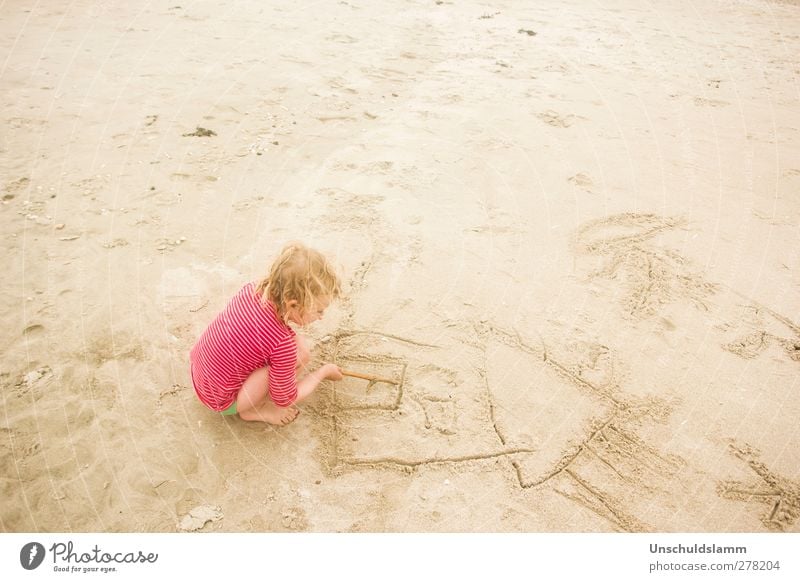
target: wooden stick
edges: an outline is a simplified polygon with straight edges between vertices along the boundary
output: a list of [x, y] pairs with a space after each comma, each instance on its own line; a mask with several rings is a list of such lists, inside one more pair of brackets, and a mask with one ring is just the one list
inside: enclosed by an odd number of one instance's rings
[[345, 376], [348, 376], [362, 379], [372, 381], [382, 382], [396, 385], [399, 383], [397, 380], [356, 372], [351, 371], [340, 368], [340, 372]]

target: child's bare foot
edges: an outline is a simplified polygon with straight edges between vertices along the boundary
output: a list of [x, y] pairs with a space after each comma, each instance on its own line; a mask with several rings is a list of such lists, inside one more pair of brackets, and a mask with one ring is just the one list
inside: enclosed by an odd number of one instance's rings
[[275, 425], [287, 425], [296, 419], [300, 412], [297, 408], [293, 407], [281, 408], [274, 406], [275, 410], [262, 413], [265, 422]]
[[260, 421], [279, 426], [286, 425], [290, 423], [296, 419], [300, 411], [294, 407], [289, 407], [283, 408], [276, 406], [272, 401], [268, 401], [259, 408], [240, 413], [240, 417], [244, 420], [251, 421]]

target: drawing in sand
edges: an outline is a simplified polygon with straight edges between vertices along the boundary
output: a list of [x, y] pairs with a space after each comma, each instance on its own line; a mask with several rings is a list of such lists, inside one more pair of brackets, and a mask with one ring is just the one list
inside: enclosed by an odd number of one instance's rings
[[[481, 2], [352, 0], [297, 3], [243, 0], [232, 10], [211, 2], [168, 3], [18, 2], [3, 3], [0, 130], [0, 221], [4, 256], [0, 366], [0, 528], [6, 532], [759, 532], [776, 536], [799, 532], [800, 434], [800, 244], [800, 97], [797, 84], [800, 6], [794, 1], [688, 2]], [[216, 367], [192, 370], [192, 349], [238, 294], [266, 279], [275, 258], [291, 240], [321, 251], [340, 283], [271, 315], [275, 342], [225, 379]], [[266, 317], [251, 293], [240, 301]], [[231, 333], [214, 354], [229, 356]]]

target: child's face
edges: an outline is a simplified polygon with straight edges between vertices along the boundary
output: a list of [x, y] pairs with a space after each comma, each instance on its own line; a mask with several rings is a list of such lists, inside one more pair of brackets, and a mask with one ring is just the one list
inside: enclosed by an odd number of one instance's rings
[[319, 320], [322, 319], [325, 310], [330, 303], [330, 298], [325, 297], [315, 300], [310, 311], [304, 311], [296, 300], [288, 302], [287, 317], [288, 320], [300, 326], [306, 326]]

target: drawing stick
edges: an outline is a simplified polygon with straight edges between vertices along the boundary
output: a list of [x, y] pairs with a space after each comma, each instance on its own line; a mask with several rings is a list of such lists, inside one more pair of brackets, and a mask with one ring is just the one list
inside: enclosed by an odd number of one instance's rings
[[343, 369], [339, 368], [342, 375], [347, 376], [373, 381], [382, 382], [396, 385], [398, 382], [397, 380], [356, 372]]

